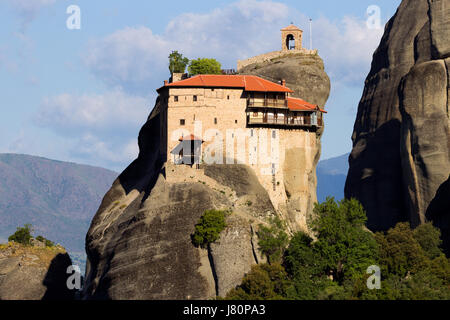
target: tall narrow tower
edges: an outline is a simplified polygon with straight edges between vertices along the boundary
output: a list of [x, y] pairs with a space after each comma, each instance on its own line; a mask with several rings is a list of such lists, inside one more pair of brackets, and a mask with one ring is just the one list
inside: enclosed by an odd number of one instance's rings
[[294, 50], [298, 50], [302, 49], [302, 39], [303, 31], [294, 25], [292, 24], [287, 27], [282, 29], [281, 30], [282, 49], [283, 51]]

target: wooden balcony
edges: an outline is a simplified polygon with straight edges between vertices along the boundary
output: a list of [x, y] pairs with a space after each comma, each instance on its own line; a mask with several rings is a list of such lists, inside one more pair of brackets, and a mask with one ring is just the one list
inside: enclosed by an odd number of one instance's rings
[[264, 117], [257, 117], [259, 118], [252, 117], [248, 117], [247, 123], [252, 126], [255, 125], [259, 125], [268, 126], [273, 125], [278, 126], [301, 127], [322, 127], [323, 123], [322, 119], [316, 119], [315, 123], [310, 116], [300, 117], [292, 118], [294, 117], [278, 117], [266, 116]]
[[259, 107], [276, 108], [280, 108], [284, 109], [288, 108], [288, 101], [284, 99], [266, 99], [260, 98], [262, 99], [255, 98], [251, 98], [247, 100], [247, 106], [250, 107]]

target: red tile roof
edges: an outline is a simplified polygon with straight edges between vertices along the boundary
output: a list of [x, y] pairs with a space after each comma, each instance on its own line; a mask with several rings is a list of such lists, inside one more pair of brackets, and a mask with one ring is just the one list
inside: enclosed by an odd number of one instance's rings
[[225, 88], [242, 88], [246, 91], [261, 92], [287, 92], [292, 93], [293, 91], [286, 87], [261, 78], [253, 75], [198, 75], [185, 80], [175, 82], [168, 84], [163, 87], [202, 87]]
[[328, 112], [318, 107], [318, 105], [314, 105], [306, 101], [299, 98], [295, 98], [289, 97], [288, 100], [288, 108], [292, 111], [312, 111], [319, 110], [324, 113]]

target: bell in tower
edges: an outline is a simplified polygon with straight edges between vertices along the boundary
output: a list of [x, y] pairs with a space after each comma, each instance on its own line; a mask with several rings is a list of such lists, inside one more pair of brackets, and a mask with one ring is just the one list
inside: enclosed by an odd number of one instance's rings
[[301, 50], [302, 48], [302, 37], [303, 31], [294, 25], [292, 24], [287, 27], [282, 29], [281, 28], [282, 46], [282, 51], [297, 50]]

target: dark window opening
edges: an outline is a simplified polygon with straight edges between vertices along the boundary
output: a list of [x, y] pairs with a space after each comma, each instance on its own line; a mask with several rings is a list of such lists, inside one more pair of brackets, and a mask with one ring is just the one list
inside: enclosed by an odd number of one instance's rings
[[195, 94], [193, 97], [193, 101], [196, 102], [197, 101], [197, 97]]
[[296, 49], [295, 48], [295, 39], [293, 35], [291, 34], [289, 34], [286, 39], [286, 46], [288, 50]]
[[185, 119], [180, 119], [180, 125], [183, 126], [185, 125]]
[[230, 100], [230, 96], [228, 94], [227, 99], [228, 100]]
[[176, 102], [180, 101], [179, 100], [178, 96], [174, 96], [174, 101]]
[[238, 122], [238, 120], [235, 120], [235, 124], [239, 123]]
[[217, 124], [217, 118], [214, 118], [214, 124]]

